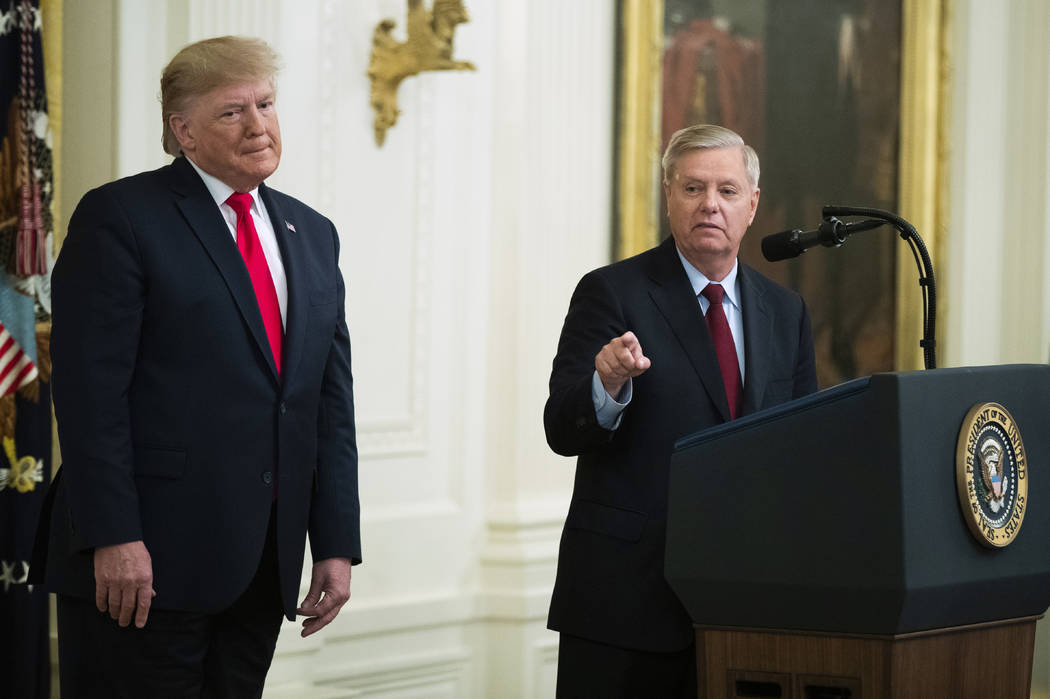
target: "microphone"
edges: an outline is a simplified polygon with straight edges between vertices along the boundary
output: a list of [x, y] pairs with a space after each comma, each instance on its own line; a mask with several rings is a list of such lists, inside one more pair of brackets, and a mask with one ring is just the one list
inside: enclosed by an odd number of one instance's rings
[[809, 248], [818, 245], [822, 245], [826, 247], [837, 247], [843, 244], [849, 232], [849, 225], [834, 217], [826, 217], [822, 222], [817, 230], [804, 232], [800, 228], [769, 235], [762, 239], [761, 248], [764, 257], [770, 262], [774, 262], [797, 257]]
[[[923, 299], [923, 338], [920, 343], [924, 353], [925, 369], [936, 368], [935, 346], [936, 287], [932, 262], [925, 245], [915, 228], [903, 218], [889, 212], [867, 207], [837, 206], [827, 205], [822, 208], [823, 220], [817, 230], [804, 232], [800, 228], [765, 236], [761, 243], [762, 252], [767, 261], [774, 262], [797, 257], [807, 249], [819, 244], [828, 247], [840, 247], [849, 235], [890, 224], [897, 230], [903, 240], [909, 244], [919, 269], [919, 281]], [[835, 215], [853, 217], [865, 216], [869, 219], [846, 223], [838, 219]]]

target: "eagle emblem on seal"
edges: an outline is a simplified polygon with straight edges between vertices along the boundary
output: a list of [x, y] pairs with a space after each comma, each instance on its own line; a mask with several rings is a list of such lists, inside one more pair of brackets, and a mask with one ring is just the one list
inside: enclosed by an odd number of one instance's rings
[[1029, 505], [1029, 477], [1028, 460], [1019, 426], [1006, 408], [996, 402], [982, 402], [972, 406], [964, 419], [959, 432], [956, 449], [956, 488], [964, 521], [978, 542], [992, 548], [1001, 548], [1010, 544], [1017, 536]]
[[1002, 466], [1003, 446], [994, 438], [990, 437], [981, 444], [979, 452], [982, 479], [986, 490], [985, 499], [993, 513], [997, 513], [1004, 507], [1008, 481], [1003, 472]]

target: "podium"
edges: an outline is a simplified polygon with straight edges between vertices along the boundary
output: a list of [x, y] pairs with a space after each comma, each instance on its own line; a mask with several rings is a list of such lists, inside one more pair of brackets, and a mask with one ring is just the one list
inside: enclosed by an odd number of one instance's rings
[[1029, 697], [1036, 620], [1050, 607], [1050, 366], [1017, 365], [881, 374], [853, 381], [679, 440], [671, 461], [665, 576], [693, 619], [696, 630], [700, 698], [779, 697], [787, 699], [882, 699], [886, 697]]

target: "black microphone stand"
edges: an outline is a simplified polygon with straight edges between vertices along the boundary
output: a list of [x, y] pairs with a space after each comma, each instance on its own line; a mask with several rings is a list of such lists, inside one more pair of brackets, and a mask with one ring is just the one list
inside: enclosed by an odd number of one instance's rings
[[887, 224], [893, 225], [903, 240], [908, 243], [919, 270], [919, 282], [923, 298], [923, 337], [919, 344], [923, 350], [925, 370], [936, 369], [935, 346], [936, 297], [936, 286], [933, 265], [924, 242], [914, 227], [904, 219], [892, 213], [874, 208], [829, 205], [822, 208], [822, 215], [827, 220], [837, 216], [859, 216], [870, 217], [867, 221], [846, 224], [847, 233], [859, 232]]

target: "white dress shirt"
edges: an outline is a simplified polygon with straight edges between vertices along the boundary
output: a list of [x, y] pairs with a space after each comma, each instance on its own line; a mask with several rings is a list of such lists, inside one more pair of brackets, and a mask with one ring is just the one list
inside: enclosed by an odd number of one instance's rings
[[[744, 340], [742, 309], [738, 277], [739, 262], [735, 260], [732, 269], [720, 283], [725, 293], [722, 302], [722, 306], [732, 334], [737, 356], [742, 382], [745, 376]], [[684, 258], [685, 257], [676, 249], [705, 317], [711, 303], [700, 293], [711, 281]]]
[[[282, 327], [286, 327], [288, 290], [286, 276], [275, 232], [257, 187], [249, 192], [252, 200], [250, 211], [273, 281], [279, 305], [282, 322]], [[188, 156], [187, 159], [202, 179], [228, 226], [231, 235], [236, 245], [236, 212], [225, 202], [235, 190], [217, 178], [204, 171]]]

